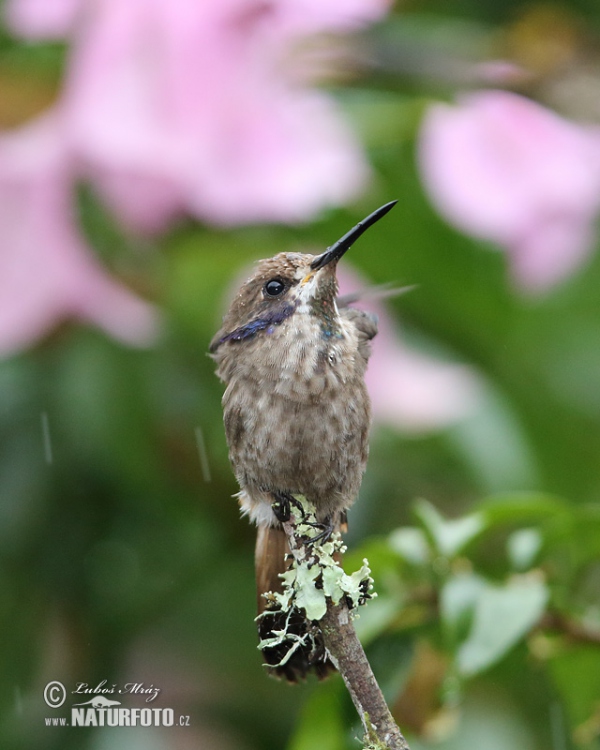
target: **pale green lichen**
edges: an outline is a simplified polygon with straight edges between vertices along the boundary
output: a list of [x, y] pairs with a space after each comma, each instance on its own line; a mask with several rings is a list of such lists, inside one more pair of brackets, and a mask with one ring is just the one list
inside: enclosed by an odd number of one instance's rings
[[[288, 628], [291, 615], [293, 610], [290, 609], [286, 621], [284, 628], [280, 630], [271, 630], [272, 637], [261, 640], [258, 647], [260, 649], [276, 647], [284, 643], [289, 644], [288, 650], [283, 658], [277, 666], [282, 666], [286, 664], [297, 649], [304, 645], [306, 645], [310, 636], [308, 632], [301, 636], [292, 632], [289, 632]], [[269, 611], [263, 613], [260, 617], [269, 614]]]
[[283, 582], [283, 589], [281, 593], [268, 592], [265, 596], [269, 603], [268, 608], [260, 617], [283, 612], [288, 613], [285, 628], [272, 632], [272, 636], [259, 642], [259, 649], [272, 648], [289, 642], [289, 649], [279, 664], [283, 666], [301, 645], [306, 645], [313, 636], [309, 631], [301, 636], [287, 631], [292, 612], [302, 612], [309, 621], [318, 621], [326, 614], [328, 598], [337, 606], [344, 598], [352, 617], [358, 608], [376, 595], [373, 591], [373, 581], [366, 558], [361, 568], [350, 575], [346, 574], [336, 558], [346, 550], [339, 533], [334, 533], [326, 542], [310, 541], [320, 532], [314, 509], [302, 496], [297, 498], [303, 509], [292, 507], [292, 512], [296, 526], [295, 537], [298, 541], [288, 570], [280, 576]]

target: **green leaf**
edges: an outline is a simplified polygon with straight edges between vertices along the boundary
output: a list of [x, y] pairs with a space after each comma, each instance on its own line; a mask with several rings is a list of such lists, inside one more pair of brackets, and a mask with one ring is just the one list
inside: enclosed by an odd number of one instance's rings
[[449, 578], [442, 588], [440, 596], [440, 612], [443, 621], [454, 637], [459, 629], [464, 631], [466, 623], [474, 611], [476, 603], [488, 585], [483, 578], [473, 573], [460, 573]]
[[544, 611], [548, 598], [548, 590], [544, 581], [538, 576], [530, 575], [512, 578], [505, 586], [499, 587], [488, 585], [483, 589], [475, 604], [474, 619], [469, 636], [459, 649], [457, 656], [458, 668], [465, 675], [471, 675], [482, 671], [501, 659], [537, 622]]
[[508, 539], [507, 546], [509, 559], [513, 567], [519, 570], [525, 570], [531, 567], [542, 546], [543, 539], [541, 534], [536, 528], [526, 528], [515, 531]]
[[422, 530], [414, 527], [405, 527], [394, 530], [389, 537], [389, 545], [391, 549], [399, 555], [407, 562], [414, 565], [419, 566], [425, 565], [430, 560], [430, 552], [426, 537]]
[[453, 557], [462, 551], [466, 545], [485, 529], [484, 517], [478, 513], [471, 514], [456, 520], [445, 520], [432, 504], [424, 500], [419, 500], [416, 505], [415, 513], [429, 534], [439, 553], [447, 557]]
[[597, 562], [600, 557], [600, 507], [596, 503], [587, 505], [573, 507], [569, 514], [563, 514], [550, 521], [544, 530], [544, 544], [547, 551], [566, 557], [573, 573], [583, 566]]

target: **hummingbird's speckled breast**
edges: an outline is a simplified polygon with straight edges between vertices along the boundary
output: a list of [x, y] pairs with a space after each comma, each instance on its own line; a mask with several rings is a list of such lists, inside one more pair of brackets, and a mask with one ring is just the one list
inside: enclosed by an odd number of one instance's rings
[[269, 334], [246, 341], [230, 377], [223, 401], [225, 426], [232, 463], [242, 490], [240, 497], [243, 508], [259, 523], [273, 522], [271, 492], [301, 493], [314, 503], [321, 518], [329, 517], [350, 506], [358, 493], [368, 454], [368, 436], [370, 424], [370, 404], [364, 383], [365, 359], [359, 352], [359, 332], [353, 320], [339, 314], [332, 299], [329, 320], [320, 313], [300, 307]]

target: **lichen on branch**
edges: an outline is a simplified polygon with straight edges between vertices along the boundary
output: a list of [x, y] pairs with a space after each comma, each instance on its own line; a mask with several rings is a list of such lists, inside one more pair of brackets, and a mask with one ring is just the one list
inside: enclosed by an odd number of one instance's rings
[[298, 507], [292, 506], [290, 524], [294, 526], [293, 544], [291, 542], [290, 567], [281, 577], [284, 589], [280, 592], [268, 592], [264, 595], [268, 602], [268, 607], [258, 618], [263, 618], [282, 613], [288, 614], [284, 628], [272, 631], [273, 636], [260, 641], [258, 649], [271, 648], [289, 643], [289, 648], [278, 666], [283, 666], [301, 645], [307, 645], [312, 637], [310, 629], [300, 636], [288, 628], [294, 613], [302, 614], [307, 620], [316, 623], [326, 615], [328, 600], [337, 605], [344, 601], [351, 616], [355, 615], [357, 609], [375, 596], [370, 568], [365, 558], [360, 569], [349, 575], [343, 569], [339, 561], [346, 548], [338, 531], [334, 532], [327, 541], [321, 543], [318, 538], [320, 526], [317, 521], [314, 507], [301, 495], [298, 499]]
[[[285, 664], [300, 646], [317, 652], [321, 641], [327, 656], [339, 671], [360, 717], [364, 730], [364, 750], [409, 750], [409, 746], [391, 714], [354, 629], [353, 622], [357, 609], [375, 595], [368, 562], [364, 560], [361, 569], [350, 575], [346, 574], [339, 563], [339, 558], [345, 549], [338, 532], [323, 541], [323, 525], [317, 522], [314, 508], [302, 496], [296, 496], [297, 507], [292, 507], [289, 520], [282, 523], [290, 549], [290, 567], [282, 576], [283, 588], [281, 593], [271, 592], [267, 595], [269, 606], [261, 617], [286, 615], [285, 625], [259, 644], [259, 648], [289, 645], [280, 663]], [[308, 625], [301, 633], [291, 632], [290, 625], [300, 615]]]

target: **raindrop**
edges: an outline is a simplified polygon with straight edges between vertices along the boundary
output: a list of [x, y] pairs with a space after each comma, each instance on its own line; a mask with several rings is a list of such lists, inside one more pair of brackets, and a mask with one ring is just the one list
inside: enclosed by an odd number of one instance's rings
[[47, 464], [51, 465], [53, 462], [53, 456], [51, 436], [50, 432], [48, 415], [45, 411], [41, 413], [41, 421], [43, 441], [45, 459]]
[[202, 430], [199, 426], [195, 428], [196, 441], [200, 462], [201, 468], [204, 480], [207, 483], [211, 482], [211, 476], [207, 452]]

